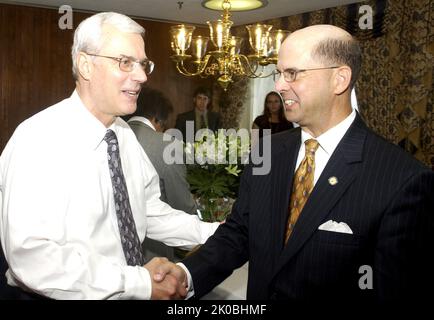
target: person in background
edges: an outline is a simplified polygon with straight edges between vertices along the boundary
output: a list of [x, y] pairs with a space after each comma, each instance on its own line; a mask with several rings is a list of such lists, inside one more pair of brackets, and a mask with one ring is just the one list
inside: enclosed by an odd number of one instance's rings
[[263, 114], [255, 118], [255, 119], [252, 125], [252, 129], [259, 129], [259, 138], [262, 138], [264, 133], [263, 129], [270, 129], [272, 134], [291, 129], [294, 127], [292, 123], [286, 119], [284, 107], [282, 99], [280, 95], [276, 91], [271, 91], [265, 97]]
[[155, 258], [149, 262], [145, 262], [140, 246], [145, 236], [172, 246], [193, 247], [205, 241], [220, 225], [201, 222], [198, 217], [172, 208], [160, 199], [159, 178], [151, 162], [129, 126], [119, 117], [135, 112], [137, 98], [154, 65], [146, 56], [143, 37], [145, 29], [127, 16], [111, 12], [94, 14], [80, 23], [75, 31], [72, 52], [73, 75], [76, 82], [76, 88], [70, 97], [36, 114], [19, 125], [0, 156], [0, 180], [1, 202], [0, 230], [1, 242], [9, 268], [6, 274], [9, 285], [20, 288], [23, 294], [54, 299], [142, 299], [183, 298], [186, 293], [183, 275], [172, 273], [161, 279], [162, 272], [175, 266], [165, 258]]
[[[173, 112], [173, 107], [171, 102], [161, 91], [147, 87], [142, 88], [137, 103], [137, 110], [128, 121], [128, 123], [135, 134], [139, 142], [156, 170], [159, 177], [161, 194], [160, 199], [169, 204], [172, 208], [184, 211], [191, 214], [197, 214], [197, 206], [190, 191], [190, 187], [186, 179], [186, 166], [182, 163], [170, 163], [169, 159], [164, 159], [164, 150], [174, 143], [181, 144], [180, 148], [182, 149], [182, 143], [171, 136], [163, 133], [166, 128], [169, 115]], [[161, 242], [146, 238], [143, 244], [146, 258], [157, 256], [165, 256], [171, 261], [175, 260], [174, 252], [173, 248], [167, 246]]]
[[221, 128], [220, 117], [219, 113], [210, 111], [211, 97], [211, 92], [209, 88], [203, 87], [198, 87], [195, 91], [193, 97], [193, 101], [194, 109], [190, 111], [184, 113], [178, 114], [176, 121], [175, 128], [181, 131], [183, 136], [183, 140], [186, 141], [188, 140], [187, 122], [192, 122], [191, 124], [194, 131], [192, 136], [193, 140], [195, 135], [198, 130], [203, 129], [209, 129], [214, 132]]
[[434, 244], [434, 172], [397, 146], [387, 141], [368, 128], [360, 116], [351, 106], [350, 93], [357, 79], [361, 65], [361, 50], [357, 41], [346, 30], [330, 25], [315, 25], [292, 32], [283, 42], [278, 55], [277, 69], [275, 73], [276, 88], [285, 102], [285, 114], [288, 120], [299, 124], [298, 128], [271, 136], [271, 172], [266, 175], [255, 174], [253, 163], [244, 169], [239, 190], [239, 195], [227, 220], [205, 244], [183, 261], [184, 265], [174, 266], [177, 270], [184, 268], [189, 279], [189, 293], [199, 298], [207, 293], [243, 264], [249, 262], [247, 299], [279, 299], [318, 304], [323, 302], [326, 311], [332, 306], [342, 307], [352, 303], [365, 306], [400, 302], [399, 306], [416, 303], [422, 306], [432, 300], [430, 293], [434, 284], [433, 262]]

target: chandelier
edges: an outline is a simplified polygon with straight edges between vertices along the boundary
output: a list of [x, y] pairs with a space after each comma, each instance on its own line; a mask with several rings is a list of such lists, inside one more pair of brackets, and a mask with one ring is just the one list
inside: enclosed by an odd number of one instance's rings
[[[233, 23], [230, 19], [231, 0], [224, 0], [222, 4], [223, 13], [218, 21], [207, 21], [210, 31], [210, 37], [198, 36], [193, 37], [194, 26], [181, 24], [171, 27], [171, 47], [175, 54], [170, 57], [175, 61], [178, 72], [186, 76], [199, 76], [203, 77], [214, 76], [225, 92], [229, 84], [233, 82], [236, 77], [260, 78], [269, 76], [265, 70], [265, 66], [277, 63], [277, 53], [284, 38], [288, 35], [290, 31], [280, 30], [272, 30], [272, 25], [261, 24], [247, 25], [248, 35], [252, 53], [248, 55], [240, 54], [241, 46], [243, 39], [237, 36], [232, 36], [230, 30]], [[206, 51], [210, 40], [215, 50]]]

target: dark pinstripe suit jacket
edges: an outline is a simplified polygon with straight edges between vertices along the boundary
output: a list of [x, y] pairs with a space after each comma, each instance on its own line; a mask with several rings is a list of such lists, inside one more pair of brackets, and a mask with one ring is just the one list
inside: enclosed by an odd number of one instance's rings
[[[252, 176], [252, 167], [247, 167], [242, 178], [239, 195], [230, 217], [197, 253], [184, 261], [192, 275], [195, 293], [199, 297], [205, 294], [230, 274], [232, 270], [249, 261], [247, 299], [282, 299], [333, 301], [373, 299], [382, 301], [418, 296], [422, 287], [432, 290], [434, 270], [432, 259], [434, 252], [434, 173], [393, 144], [389, 143], [369, 130], [358, 114], [355, 120], [335, 150], [314, 188], [297, 222], [287, 245], [283, 245], [284, 232], [288, 215], [288, 205], [297, 156], [301, 141], [299, 128], [277, 134], [272, 136], [272, 165], [270, 175]], [[354, 233], [350, 234], [318, 230], [319, 226], [329, 220], [347, 223]], [[373, 289], [361, 290], [358, 283], [368, 284], [370, 272], [365, 270], [372, 268]], [[334, 175], [339, 182], [332, 186], [327, 180]]]

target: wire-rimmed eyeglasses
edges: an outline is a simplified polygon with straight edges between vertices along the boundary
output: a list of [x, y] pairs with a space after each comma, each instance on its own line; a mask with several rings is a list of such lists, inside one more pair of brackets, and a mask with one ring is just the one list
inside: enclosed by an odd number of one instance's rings
[[127, 56], [115, 57], [95, 54], [87, 53], [85, 53], [91, 56], [107, 58], [117, 61], [119, 65], [120, 70], [126, 72], [130, 72], [134, 69], [134, 65], [136, 64], [140, 65], [140, 66], [145, 73], [147, 75], [151, 74], [153, 70], [155, 65], [153, 61], [147, 59], [140, 61], [131, 57]]
[[339, 68], [341, 66], [332, 66], [330, 67], [313, 68], [309, 69], [292, 69], [294, 68], [287, 69], [282, 72], [278, 70], [277, 69], [273, 71], [273, 79], [275, 82], [279, 80], [282, 73], [283, 73], [284, 80], [287, 82], [292, 82], [296, 80], [298, 73], [309, 71]]

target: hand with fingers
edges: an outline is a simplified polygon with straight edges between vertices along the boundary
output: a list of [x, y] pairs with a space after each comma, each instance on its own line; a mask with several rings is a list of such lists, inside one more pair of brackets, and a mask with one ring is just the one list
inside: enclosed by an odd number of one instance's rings
[[171, 262], [166, 258], [154, 258], [144, 266], [149, 272], [151, 276], [152, 286], [151, 300], [162, 299], [184, 299], [187, 294], [187, 276], [184, 270], [177, 265]]

